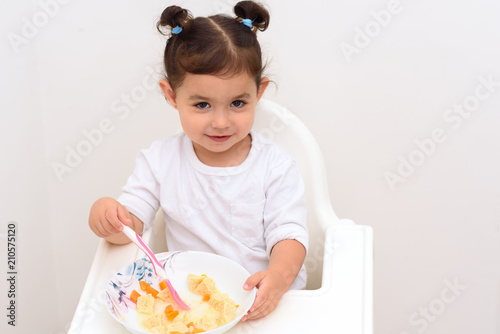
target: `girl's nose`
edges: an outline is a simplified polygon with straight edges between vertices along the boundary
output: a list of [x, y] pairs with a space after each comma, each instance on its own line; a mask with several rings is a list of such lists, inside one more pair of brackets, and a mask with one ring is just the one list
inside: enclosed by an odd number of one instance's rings
[[213, 116], [211, 123], [212, 128], [227, 128], [230, 124], [228, 111], [224, 109], [218, 109], [214, 111]]

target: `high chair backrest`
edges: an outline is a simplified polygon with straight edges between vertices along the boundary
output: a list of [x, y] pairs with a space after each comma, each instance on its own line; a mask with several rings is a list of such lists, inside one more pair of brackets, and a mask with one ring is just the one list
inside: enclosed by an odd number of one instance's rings
[[312, 134], [302, 121], [292, 113], [280, 105], [269, 100], [261, 99], [257, 106], [254, 127], [255, 131], [271, 139], [289, 153], [295, 160], [302, 174], [305, 185], [305, 194], [308, 212], [307, 216], [309, 233], [309, 248], [305, 263], [308, 274], [308, 280], [307, 289], [318, 289], [321, 285], [321, 280], [323, 264], [325, 230], [332, 224], [339, 221], [332, 208], [329, 197], [325, 166], [320, 149]]

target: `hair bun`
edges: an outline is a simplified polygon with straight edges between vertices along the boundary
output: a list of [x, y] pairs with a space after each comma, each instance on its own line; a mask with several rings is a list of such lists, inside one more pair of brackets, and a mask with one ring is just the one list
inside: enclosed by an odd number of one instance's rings
[[188, 27], [191, 22], [193, 18], [189, 11], [178, 6], [173, 5], [166, 8], [162, 13], [160, 19], [157, 24], [157, 28], [160, 33], [164, 34], [160, 27], [169, 26], [172, 28], [179, 26], [184, 29]]
[[265, 9], [262, 5], [252, 1], [241, 1], [236, 4], [234, 8], [234, 12], [238, 18], [245, 19], [249, 19], [253, 21], [254, 31], [257, 29], [261, 31], [266, 30], [269, 24], [270, 18], [269, 12]]

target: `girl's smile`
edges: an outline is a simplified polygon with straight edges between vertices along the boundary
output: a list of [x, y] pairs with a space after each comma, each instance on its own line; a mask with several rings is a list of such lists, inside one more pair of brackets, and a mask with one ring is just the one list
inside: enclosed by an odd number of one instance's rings
[[210, 139], [216, 142], [224, 142], [228, 140], [231, 136], [230, 135], [224, 136], [213, 136], [207, 135]]

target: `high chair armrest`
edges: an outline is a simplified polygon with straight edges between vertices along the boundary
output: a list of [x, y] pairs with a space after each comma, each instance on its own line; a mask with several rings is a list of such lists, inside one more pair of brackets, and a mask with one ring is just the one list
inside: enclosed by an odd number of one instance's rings
[[373, 245], [372, 227], [349, 224], [336, 224], [329, 227], [326, 233], [322, 287], [316, 290], [293, 290], [286, 293], [282, 298], [277, 308], [269, 315], [259, 320], [240, 323], [226, 333], [331, 333], [354, 334], [373, 334], [373, 328]]

